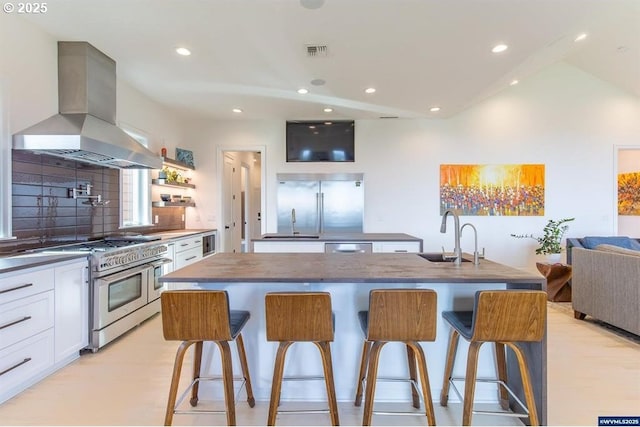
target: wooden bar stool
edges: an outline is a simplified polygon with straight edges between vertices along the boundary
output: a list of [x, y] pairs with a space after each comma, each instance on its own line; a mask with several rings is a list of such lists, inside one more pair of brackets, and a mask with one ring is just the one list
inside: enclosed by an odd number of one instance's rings
[[410, 381], [414, 408], [420, 408], [420, 397], [416, 372], [416, 360], [419, 374], [428, 425], [436, 425], [425, 356], [419, 341], [434, 341], [436, 337], [437, 309], [437, 295], [435, 291], [427, 289], [375, 289], [370, 292], [369, 311], [363, 311], [358, 313], [365, 339], [363, 347], [355, 401], [355, 406], [360, 406], [363, 392], [363, 383], [366, 376], [366, 386], [365, 405], [362, 425], [371, 425], [372, 413], [381, 414], [413, 414], [405, 412], [374, 412], [373, 407], [378, 365], [381, 350], [387, 342], [402, 342], [406, 345], [410, 379], [382, 378], [378, 380]]
[[[322, 358], [329, 410], [332, 425], [339, 426], [339, 420], [332, 365], [330, 343], [334, 338], [333, 318], [330, 293], [324, 292], [276, 292], [265, 295], [267, 341], [279, 341], [274, 370], [267, 426], [274, 426], [280, 400], [282, 381], [290, 379], [321, 379], [322, 377], [283, 377], [285, 357], [288, 348], [295, 342], [313, 342], [319, 350]], [[306, 411], [286, 411], [301, 413], [316, 413], [320, 411]]]
[[[250, 313], [246, 311], [229, 310], [228, 296], [226, 291], [194, 290], [174, 290], [161, 293], [161, 300], [163, 331], [165, 340], [177, 340], [182, 342], [177, 351], [174, 365], [165, 418], [165, 426], [171, 425], [175, 413], [226, 413], [228, 425], [236, 425], [232, 363], [229, 341], [236, 341], [243, 377], [236, 380], [242, 380], [245, 385], [248, 405], [253, 408], [255, 404], [242, 336], [240, 332], [250, 317]], [[199, 382], [206, 380], [220, 380], [220, 377], [201, 377], [200, 373], [203, 345], [203, 341], [211, 341], [216, 343], [220, 350], [221, 356], [226, 411], [210, 411], [206, 410], [182, 411], [175, 410], [191, 388], [190, 406], [197, 406]], [[193, 374], [193, 380], [177, 403], [176, 398], [184, 357], [189, 347], [195, 343]]]
[[[545, 332], [546, 312], [546, 293], [541, 291], [498, 290], [496, 291], [478, 291], [475, 295], [475, 303], [473, 311], [444, 311], [441, 316], [452, 326], [440, 403], [443, 407], [447, 405], [450, 384], [463, 402], [463, 425], [470, 425], [472, 413], [524, 417], [529, 417], [530, 425], [539, 425], [535, 401], [526, 358], [517, 342], [537, 342], [542, 340]], [[509, 409], [509, 393], [524, 410], [524, 414], [502, 411], [473, 411], [473, 402], [476, 381], [493, 382], [498, 384], [500, 402], [503, 409]], [[494, 342], [498, 374], [498, 379], [476, 379], [478, 356], [481, 345], [486, 342]], [[507, 375], [505, 345], [512, 349], [516, 355], [521, 376], [526, 405], [519, 399], [507, 385]], [[465, 378], [452, 377], [453, 368], [460, 334], [470, 343]], [[464, 400], [453, 382], [465, 380]]]

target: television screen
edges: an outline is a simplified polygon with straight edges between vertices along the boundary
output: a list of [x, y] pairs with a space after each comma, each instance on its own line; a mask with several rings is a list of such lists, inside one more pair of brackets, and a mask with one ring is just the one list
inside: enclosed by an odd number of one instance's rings
[[288, 121], [286, 125], [286, 136], [287, 162], [354, 162], [354, 121]]

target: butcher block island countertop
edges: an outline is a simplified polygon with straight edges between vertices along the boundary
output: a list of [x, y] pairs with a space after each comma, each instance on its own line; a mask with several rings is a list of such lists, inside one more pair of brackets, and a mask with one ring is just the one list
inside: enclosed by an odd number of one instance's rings
[[[432, 262], [422, 258], [417, 254], [335, 254], [313, 253], [220, 253], [159, 278], [163, 282], [184, 282], [207, 283], [241, 282], [350, 283], [491, 283], [499, 282], [506, 283], [537, 284], [544, 289], [545, 279], [541, 276], [487, 260], [481, 260], [479, 265], [475, 265], [471, 262], [463, 262], [459, 267], [449, 262]], [[469, 255], [465, 254], [464, 258], [470, 259]]]

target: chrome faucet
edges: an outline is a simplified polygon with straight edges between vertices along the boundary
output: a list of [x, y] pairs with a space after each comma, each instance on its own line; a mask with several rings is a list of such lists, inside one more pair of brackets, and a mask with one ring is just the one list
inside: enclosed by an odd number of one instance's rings
[[442, 222], [440, 230], [441, 233], [446, 233], [447, 216], [452, 215], [454, 219], [454, 224], [455, 228], [454, 235], [455, 243], [454, 252], [455, 258], [453, 263], [456, 265], [461, 265], [462, 259], [462, 255], [460, 243], [460, 232], [459, 217], [454, 211], [449, 209], [445, 211], [443, 215]]
[[473, 229], [474, 235], [474, 264], [477, 265], [479, 264], [479, 260], [480, 258], [484, 258], [485, 254], [484, 253], [484, 248], [481, 256], [478, 251], [478, 246], [477, 231], [475, 227], [470, 223], [466, 223], [461, 226], [460, 230], [460, 234], [462, 234], [462, 230], [467, 226], [471, 227]]
[[292, 235], [293, 235], [297, 234], [296, 229], [295, 231], [296, 216], [295, 208], [292, 208], [291, 213], [291, 231]]

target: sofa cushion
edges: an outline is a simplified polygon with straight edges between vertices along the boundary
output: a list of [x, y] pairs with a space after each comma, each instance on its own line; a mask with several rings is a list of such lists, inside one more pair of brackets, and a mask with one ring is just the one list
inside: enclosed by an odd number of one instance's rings
[[595, 250], [603, 251], [608, 252], [620, 254], [629, 255], [640, 257], [640, 250], [636, 250], [624, 248], [619, 246], [606, 244], [602, 244], [595, 247]]
[[628, 249], [640, 250], [640, 244], [637, 240], [624, 236], [587, 236], [582, 239], [583, 246], [588, 249], [593, 249], [600, 245], [612, 245]]

